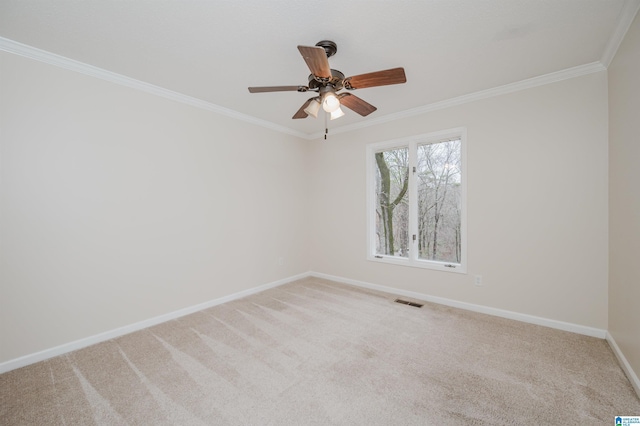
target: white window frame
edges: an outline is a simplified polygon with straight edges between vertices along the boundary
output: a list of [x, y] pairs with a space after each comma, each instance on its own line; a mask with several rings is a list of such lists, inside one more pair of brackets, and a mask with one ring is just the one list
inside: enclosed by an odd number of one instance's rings
[[[467, 134], [465, 126], [456, 128], [387, 141], [368, 144], [366, 148], [366, 200], [367, 210], [366, 214], [367, 230], [367, 260], [375, 262], [467, 274], [467, 157], [466, 153], [467, 139]], [[420, 144], [441, 142], [453, 138], [460, 138], [461, 143], [461, 263], [445, 262], [418, 258], [418, 242], [410, 239], [409, 256], [406, 258], [388, 255], [381, 255], [376, 253], [375, 227], [376, 195], [375, 178], [377, 172], [375, 158], [375, 153], [389, 149], [409, 147], [409, 163], [410, 169], [417, 164], [417, 146]], [[413, 200], [417, 200], [417, 186], [414, 173], [409, 172], [409, 199], [410, 206], [409, 217], [410, 235], [418, 234], [418, 203]]]

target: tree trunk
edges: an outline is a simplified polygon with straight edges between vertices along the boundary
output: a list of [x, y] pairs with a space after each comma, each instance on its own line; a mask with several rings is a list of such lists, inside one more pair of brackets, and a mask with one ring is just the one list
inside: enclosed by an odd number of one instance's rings
[[389, 169], [384, 157], [384, 153], [380, 152], [375, 154], [377, 165], [380, 172], [381, 180], [381, 190], [379, 196], [379, 202], [382, 213], [384, 226], [386, 246], [386, 254], [391, 255], [395, 254], [393, 226], [393, 213], [394, 209], [401, 201], [408, 189], [408, 182], [409, 170], [408, 166], [402, 183], [402, 188], [395, 200], [390, 201], [391, 193], [391, 178]]
[[436, 258], [438, 239], [438, 225], [439, 221], [438, 204], [436, 200], [435, 209], [434, 220], [433, 241], [432, 259], [435, 260]]
[[380, 152], [375, 154], [376, 161], [381, 178], [381, 188], [379, 196], [379, 202], [382, 214], [382, 221], [384, 229], [385, 239], [385, 255], [393, 254], [394, 247], [393, 234], [393, 227], [392, 214], [389, 203], [391, 182], [390, 181], [390, 173], [384, 157], [384, 153]]

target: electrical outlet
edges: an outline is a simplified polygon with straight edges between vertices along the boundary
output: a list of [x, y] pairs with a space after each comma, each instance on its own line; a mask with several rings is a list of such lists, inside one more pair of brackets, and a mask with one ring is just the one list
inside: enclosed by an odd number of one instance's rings
[[475, 286], [482, 286], [482, 276], [480, 275], [476, 275], [474, 281]]
[[284, 259], [283, 257], [279, 257], [278, 261], [278, 265], [280, 266], [284, 265]]

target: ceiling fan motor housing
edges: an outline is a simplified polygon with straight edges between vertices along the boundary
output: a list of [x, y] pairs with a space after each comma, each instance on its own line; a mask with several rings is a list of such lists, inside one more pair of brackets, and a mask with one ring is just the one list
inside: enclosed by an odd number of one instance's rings
[[316, 46], [324, 48], [325, 51], [328, 58], [336, 54], [337, 50], [337, 45], [335, 42], [327, 40], [322, 40], [316, 44]]
[[343, 73], [337, 70], [331, 69], [331, 78], [327, 80], [322, 79], [318, 79], [314, 74], [310, 74], [308, 78], [308, 87], [312, 90], [329, 85], [333, 86], [337, 90], [341, 90], [343, 87], [342, 81], [344, 80], [345, 76]]

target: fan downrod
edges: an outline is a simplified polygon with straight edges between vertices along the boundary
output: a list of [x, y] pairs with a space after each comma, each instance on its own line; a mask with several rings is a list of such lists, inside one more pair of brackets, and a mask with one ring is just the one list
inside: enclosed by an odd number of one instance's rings
[[325, 51], [328, 58], [336, 54], [337, 50], [337, 45], [335, 42], [328, 40], [323, 40], [317, 43], [316, 42], [316, 46], [324, 48]]

